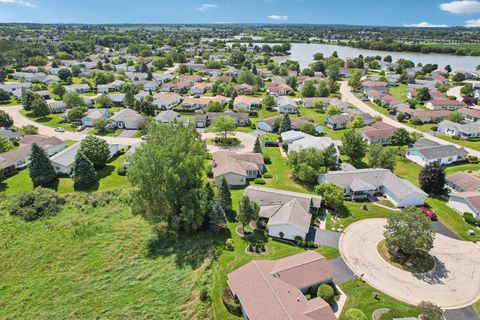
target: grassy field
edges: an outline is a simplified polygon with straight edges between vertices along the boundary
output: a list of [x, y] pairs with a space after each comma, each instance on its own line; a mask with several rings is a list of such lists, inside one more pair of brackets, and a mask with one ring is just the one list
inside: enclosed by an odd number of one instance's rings
[[475, 310], [476, 315], [480, 317], [480, 300], [478, 300], [473, 306], [474, 312]]
[[[103, 168], [97, 171], [99, 178], [98, 184], [94, 185], [90, 189], [84, 191], [92, 191], [113, 189], [120, 188], [129, 188], [131, 186], [126, 176], [120, 176], [116, 169], [122, 165], [126, 155], [121, 155], [110, 162]], [[33, 190], [33, 185], [30, 178], [28, 169], [25, 169], [12, 176], [4, 180], [0, 185], [0, 191], [9, 194], [17, 194], [27, 190]], [[56, 182], [52, 184], [51, 188], [62, 194], [70, 193], [76, 191], [73, 182], [71, 178], [59, 178]]]
[[92, 128], [86, 133], [89, 135], [95, 135], [107, 137], [115, 137], [122, 133], [123, 131], [123, 129], [118, 129], [118, 128], [112, 131], [100, 132], [98, 132], [98, 130], [94, 128]]
[[384, 115], [388, 115], [388, 110], [386, 108], [379, 106], [376, 104], [370, 101], [365, 101], [365, 105], [366, 104], [375, 110]]
[[461, 146], [469, 148], [475, 150], [480, 151], [480, 141], [471, 141], [459, 139], [453, 139], [451, 136], [442, 134], [440, 135], [436, 136], [442, 139], [456, 144]]
[[397, 155], [396, 158], [396, 164], [394, 170], [394, 174], [401, 178], [405, 179], [417, 186], [419, 186], [418, 178], [421, 168], [419, 165], [407, 159]]
[[[341, 288], [348, 297], [347, 301], [344, 307], [342, 315], [347, 310], [351, 308], [356, 308], [362, 310], [367, 316], [370, 320], [374, 311], [381, 308], [386, 308], [397, 311], [399, 317], [415, 317], [419, 315], [420, 311], [416, 307], [397, 300], [385, 294], [380, 292], [359, 279], [352, 279], [340, 285]], [[376, 292], [379, 294], [377, 299], [374, 298]]]
[[115, 204], [102, 208], [67, 206], [58, 216], [29, 223], [0, 212], [0, 267], [2, 271], [0, 275], [0, 319], [73, 319], [77, 318], [90, 319], [149, 319], [153, 318], [170, 319], [205, 319], [208, 315], [208, 306], [199, 300], [199, 290], [208, 279], [211, 249], [220, 236], [213, 236], [209, 233], [187, 238], [158, 241], [151, 225], [139, 216], [133, 216], [128, 208]]
[[[330, 211], [327, 215], [326, 224], [326, 228], [330, 230], [344, 229], [354, 222], [365, 219], [378, 218], [385, 218], [394, 212], [394, 211], [371, 204], [356, 203], [348, 201], [346, 201], [342, 207], [338, 208], [335, 214], [338, 221], [334, 222], [332, 218], [332, 214]], [[367, 210], [364, 210], [364, 206], [366, 206]]]
[[61, 117], [64, 114], [60, 113], [56, 114], [51, 114], [45, 117], [34, 118], [31, 113], [26, 111], [22, 109], [20, 112], [22, 114], [34, 121], [46, 126], [54, 128], [59, 127], [61, 127], [65, 129], [65, 131], [69, 131], [71, 132], [75, 131], [75, 128], [70, 125], [72, 124], [66, 123], [64, 122]]
[[404, 102], [408, 100], [407, 93], [408, 93], [407, 88], [408, 87], [404, 84], [401, 83], [396, 86], [394, 86], [390, 87], [390, 95], [391, 95], [399, 99]]
[[476, 171], [480, 170], [480, 164], [473, 164], [467, 163], [469, 164], [463, 164], [451, 166], [447, 166], [445, 169], [445, 171], [447, 176], [456, 172], [463, 171]]

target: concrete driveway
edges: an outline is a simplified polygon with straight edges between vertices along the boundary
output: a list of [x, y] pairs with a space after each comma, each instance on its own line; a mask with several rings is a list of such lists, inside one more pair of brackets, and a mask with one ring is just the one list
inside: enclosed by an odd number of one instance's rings
[[306, 237], [306, 240], [312, 240], [317, 243], [322, 245], [323, 246], [328, 246], [336, 248], [340, 247], [339, 246], [339, 242], [341, 234], [341, 233], [328, 230], [321, 229], [317, 227], [313, 227], [311, 226], [309, 230], [309, 232]]
[[480, 259], [480, 248], [477, 244], [458, 240], [438, 234], [436, 236], [431, 254], [436, 258], [436, 265], [433, 271], [423, 274], [413, 274], [399, 269], [384, 261], [377, 251], [377, 243], [383, 239], [383, 233], [386, 219], [369, 219], [357, 222], [348, 227], [341, 236], [339, 246], [342, 257], [350, 269], [358, 276], [363, 275], [363, 279], [376, 288], [400, 300], [413, 304], [417, 304], [423, 300], [431, 301], [446, 309], [455, 309], [467, 307], [477, 301], [480, 297], [480, 270], [478, 266]]

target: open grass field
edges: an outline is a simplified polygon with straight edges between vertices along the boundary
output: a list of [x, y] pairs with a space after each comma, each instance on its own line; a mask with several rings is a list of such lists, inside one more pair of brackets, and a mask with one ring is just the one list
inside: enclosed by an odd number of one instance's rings
[[26, 111], [22, 109], [20, 112], [22, 114], [34, 121], [46, 126], [54, 128], [59, 127], [61, 127], [65, 129], [65, 131], [69, 131], [71, 132], [75, 131], [75, 128], [70, 125], [72, 124], [66, 123], [64, 122], [61, 117], [64, 114], [60, 113], [56, 114], [51, 114], [45, 117], [41, 117], [37, 118], [33, 117], [31, 113]]

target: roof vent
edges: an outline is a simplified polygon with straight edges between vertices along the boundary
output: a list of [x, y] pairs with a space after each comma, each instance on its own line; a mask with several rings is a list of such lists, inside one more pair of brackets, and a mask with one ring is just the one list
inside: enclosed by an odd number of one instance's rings
[[300, 298], [298, 296], [297, 298], [297, 302], [300, 302]]

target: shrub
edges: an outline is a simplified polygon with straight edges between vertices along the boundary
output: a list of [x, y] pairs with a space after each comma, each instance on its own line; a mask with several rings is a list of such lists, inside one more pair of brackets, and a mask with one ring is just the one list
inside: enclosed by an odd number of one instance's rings
[[256, 178], [254, 181], [255, 184], [259, 184], [262, 185], [266, 184], [265, 180], [262, 178]]
[[270, 156], [267, 154], [263, 154], [264, 159], [264, 163], [267, 164], [267, 165], [272, 163], [271, 160]]
[[229, 288], [225, 288], [222, 297], [222, 301], [224, 305], [228, 312], [237, 316], [241, 316], [242, 314], [241, 307], [240, 305], [235, 299]]
[[59, 195], [53, 190], [39, 187], [31, 191], [25, 192], [11, 199], [8, 205], [8, 208], [11, 215], [20, 217], [27, 221], [33, 221], [42, 217], [55, 215], [60, 209], [65, 202], [64, 198]]
[[24, 125], [21, 130], [25, 135], [29, 135], [38, 134], [38, 128], [36, 126], [32, 125]]
[[472, 225], [476, 225], [478, 224], [478, 220], [470, 213], [469, 212], [465, 212], [463, 215], [465, 221], [470, 224]]
[[234, 243], [233, 239], [230, 238], [226, 240], [225, 246], [227, 250], [233, 251], [234, 249]]
[[268, 179], [274, 178], [272, 177], [274, 176], [270, 173], [268, 172], [264, 174], [263, 173], [263, 178]]
[[332, 304], [334, 303], [334, 291], [332, 287], [330, 285], [326, 284], [321, 284], [323, 285], [320, 285], [317, 291], [317, 296], [321, 298], [327, 302], [327, 303]]
[[201, 288], [200, 295], [200, 300], [203, 302], [207, 302], [209, 300], [209, 296], [208, 289], [206, 286], [204, 286]]
[[313, 246], [313, 241], [312, 240], [308, 240], [306, 244], [308, 245], [306, 246], [312, 248]]
[[294, 240], [297, 242], [303, 240], [301, 236], [295, 236]]
[[343, 319], [346, 320], [368, 320], [367, 315], [366, 317], [365, 313], [358, 309], [353, 308], [349, 308], [345, 313]]
[[283, 240], [284, 234], [284, 233], [280, 231], [279, 234], [280, 238], [282, 238]]
[[467, 158], [468, 162], [472, 163], [476, 163], [475, 164], [479, 162], [479, 158], [477, 156], [473, 155], [468, 155]]
[[256, 129], [256, 124], [253, 122], [251, 122], [250, 127], [252, 129]]
[[117, 168], [117, 172], [119, 176], [125, 176], [126, 174], [126, 168], [123, 166], [121, 166]]

